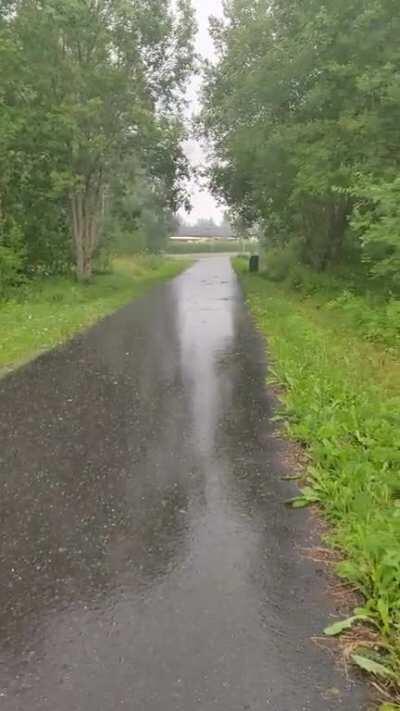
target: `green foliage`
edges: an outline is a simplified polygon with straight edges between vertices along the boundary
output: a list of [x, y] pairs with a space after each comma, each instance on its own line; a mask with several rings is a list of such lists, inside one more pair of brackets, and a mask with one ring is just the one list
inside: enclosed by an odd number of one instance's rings
[[[211, 184], [216, 194], [224, 198], [233, 212], [246, 223], [262, 223], [268, 247], [283, 246], [295, 239], [300, 262], [320, 271], [350, 258], [345, 242], [355, 245], [351, 256], [355, 261], [363, 254], [375, 274], [398, 279], [399, 200], [398, 157], [400, 142], [400, 95], [398, 82], [400, 17], [396, 0], [328, 0], [322, 4], [316, 0], [228, 0], [225, 4], [225, 18], [212, 24], [218, 61], [207, 69], [202, 126], [212, 144], [214, 160], [211, 170]], [[284, 265], [277, 264], [277, 253], [272, 255], [278, 276]]]
[[24, 259], [22, 253], [17, 251], [10, 247], [2, 246], [0, 243], [0, 299], [7, 297], [15, 287], [21, 284], [22, 280], [22, 271]]
[[189, 168], [181, 146], [185, 135], [182, 112], [185, 83], [193, 62], [193, 12], [189, 0], [155, 2], [104, 0], [94, 3], [72, 0], [44, 2], [13, 2], [10, 11], [0, 12], [0, 218], [5, 227], [16, 224], [23, 238], [26, 259], [26, 274], [33, 275], [69, 272], [74, 261], [78, 277], [87, 279], [91, 277], [94, 257], [109, 239], [104, 228], [110, 215], [117, 219], [118, 189], [137, 196], [145, 180], [147, 194], [156, 196], [154, 213], [149, 213], [148, 199], [141, 207], [147, 246], [157, 248], [159, 220], [151, 220], [174, 209], [187, 198], [183, 186]]
[[321, 313], [330, 315], [333, 322], [337, 317], [341, 317], [341, 324], [368, 341], [381, 343], [389, 348], [398, 348], [400, 344], [400, 301], [398, 297], [398, 289], [395, 293], [384, 283], [370, 280], [365, 269], [359, 270], [338, 269], [325, 272], [318, 272], [305, 266], [299, 262], [296, 251], [291, 244], [283, 249], [276, 248], [268, 251], [264, 261], [263, 277], [272, 282], [277, 282], [302, 301], [312, 296], [317, 301]]
[[282, 248], [279, 247], [271, 248], [266, 252], [265, 259], [265, 273], [267, 277], [273, 281], [280, 282], [284, 281], [295, 268], [300, 265], [300, 258], [296, 247], [296, 243], [292, 241], [291, 243]]
[[377, 662], [369, 658], [369, 657], [357, 654], [353, 654], [352, 657], [353, 662], [363, 670], [373, 675], [378, 678], [383, 679], [389, 679], [396, 680], [396, 675], [394, 671], [389, 667], [379, 662]]
[[390, 347], [400, 347], [400, 300], [392, 299], [387, 302], [377, 301], [372, 297], [356, 296], [346, 289], [342, 294], [335, 299], [326, 303], [324, 307], [334, 314], [343, 314], [350, 327], [361, 335], [367, 340], [380, 342]]
[[338, 636], [344, 631], [351, 629], [356, 623], [364, 621], [368, 618], [362, 615], [355, 615], [345, 620], [339, 621], [331, 625], [324, 630], [324, 634], [327, 636]]
[[15, 294], [16, 298], [0, 305], [0, 331], [2, 335], [0, 343], [0, 373], [70, 338], [74, 333], [87, 327], [99, 319], [126, 303], [141, 295], [156, 282], [173, 277], [188, 266], [188, 262], [184, 260], [176, 261], [152, 256], [138, 255], [133, 258], [119, 258], [113, 260], [113, 270], [107, 274], [95, 277], [90, 284], [81, 285], [65, 277], [48, 278], [32, 280]]
[[[343, 554], [344, 560], [338, 567], [339, 574], [359, 590], [365, 601], [364, 606], [356, 612], [378, 626], [385, 641], [385, 657], [374, 661], [400, 677], [400, 645], [397, 638], [400, 621], [400, 495], [399, 476], [400, 456], [398, 442], [400, 423], [400, 374], [398, 363], [385, 354], [359, 341], [348, 328], [347, 316], [339, 309], [332, 320], [329, 312], [321, 312], [319, 300], [312, 296], [302, 303], [290, 292], [277, 287], [267, 280], [245, 274], [245, 267], [237, 264], [247, 297], [258, 324], [267, 337], [273, 364], [273, 380], [286, 390], [283, 399], [289, 435], [307, 447], [312, 463], [308, 470], [308, 483], [302, 498], [319, 502], [332, 526], [331, 541]], [[372, 673], [378, 673], [378, 668], [367, 662]]]
[[0, 227], [0, 301], [6, 298], [19, 286], [23, 283], [24, 279], [23, 274], [26, 256], [22, 244], [21, 236], [18, 228], [14, 223], [6, 232], [4, 223]]
[[360, 236], [364, 249], [364, 259], [370, 266], [373, 275], [380, 277], [389, 277], [396, 286], [400, 287], [400, 178], [396, 177], [392, 181], [370, 177], [360, 177], [357, 187], [357, 201], [352, 218], [352, 227]]

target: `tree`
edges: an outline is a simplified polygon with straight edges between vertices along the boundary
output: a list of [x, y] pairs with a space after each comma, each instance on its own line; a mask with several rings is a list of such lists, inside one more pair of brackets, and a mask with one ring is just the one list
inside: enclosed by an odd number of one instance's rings
[[125, 174], [114, 180], [111, 186], [111, 208], [108, 212], [106, 219], [107, 231], [111, 241], [119, 251], [129, 253], [145, 250], [153, 252], [158, 252], [166, 246], [168, 238], [174, 231], [174, 213], [168, 198], [168, 190], [162, 181], [151, 181], [145, 173], [136, 166], [127, 165]]
[[211, 142], [214, 160], [210, 178], [212, 187], [246, 223], [262, 221], [270, 243], [282, 245], [294, 239], [304, 261], [321, 270], [340, 260], [356, 201], [360, 175], [392, 176], [398, 171], [398, 149], [400, 141], [400, 95], [398, 91], [400, 14], [395, 0], [328, 0], [322, 4], [316, 0], [227, 0], [223, 22], [213, 21], [212, 29], [218, 54], [217, 64], [207, 67], [202, 124]]
[[[16, 0], [3, 20], [3, 34], [12, 45], [10, 52], [18, 55], [17, 76], [6, 102], [22, 123], [17, 142], [19, 148], [23, 131], [28, 127], [23, 154], [32, 173], [26, 177], [28, 185], [38, 185], [38, 171], [43, 178], [43, 190], [59, 216], [62, 205], [71, 232], [78, 279], [90, 279], [92, 271], [93, 257], [98, 246], [105, 214], [106, 199], [113, 176], [128, 155], [134, 156], [140, 171], [144, 170], [150, 182], [163, 181], [165, 200], [171, 204], [182, 199], [179, 183], [183, 171], [179, 145], [183, 132], [180, 116], [185, 81], [193, 60], [193, 15], [189, 0], [179, 0], [173, 13], [170, 0], [50, 0], [44, 3], [34, 0]], [[4, 152], [4, 164], [10, 156], [10, 140]], [[177, 159], [165, 159], [165, 152], [170, 151]]]
[[[2, 2], [0, 17], [0, 64], [1, 68], [0, 83], [0, 246], [22, 256], [21, 264], [29, 271], [36, 271], [39, 264], [53, 271], [62, 263], [63, 267], [70, 257], [65, 221], [66, 213], [60, 201], [50, 200], [49, 194], [52, 189], [51, 172], [53, 161], [51, 155], [53, 136], [48, 132], [44, 136], [43, 123], [34, 106], [34, 98], [28, 79], [28, 70], [24, 55], [24, 50]], [[15, 14], [16, 9], [10, 7]]]
[[200, 218], [193, 224], [189, 224], [182, 220], [179, 220], [177, 227], [177, 234], [188, 237], [199, 237], [221, 239], [225, 239], [231, 236], [232, 232], [230, 224], [226, 216], [225, 216], [220, 224], [218, 224], [211, 218]]

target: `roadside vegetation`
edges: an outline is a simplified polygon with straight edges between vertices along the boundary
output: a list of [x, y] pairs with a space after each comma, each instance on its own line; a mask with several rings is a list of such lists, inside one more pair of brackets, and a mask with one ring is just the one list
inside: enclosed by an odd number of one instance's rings
[[242, 252], [249, 247], [241, 240], [207, 240], [192, 243], [186, 242], [182, 242], [170, 240], [167, 244], [166, 250], [168, 254], [190, 254], [213, 253], [231, 253]]
[[263, 275], [248, 275], [245, 261], [235, 260], [250, 308], [266, 340], [271, 360], [270, 381], [279, 387], [282, 400], [281, 420], [286, 423], [288, 435], [306, 448], [310, 463], [307, 470], [307, 484], [293, 504], [297, 507], [319, 504], [332, 526], [328, 541], [342, 555], [337, 571], [351, 589], [359, 591], [363, 601], [351, 620], [327, 630], [328, 634], [339, 634], [361, 624], [370, 628], [364, 638], [361, 632], [351, 655], [355, 663], [374, 674], [386, 693], [397, 695], [400, 676], [400, 642], [398, 633], [400, 622], [400, 483], [399, 479], [400, 383], [400, 366], [397, 333], [393, 338], [391, 327], [383, 330], [387, 347], [383, 346], [380, 331], [377, 344], [368, 331], [355, 331], [345, 303], [336, 302], [334, 318], [326, 294], [317, 291], [302, 298], [288, 286], [278, 285]]
[[211, 22], [217, 55], [215, 63], [206, 68], [202, 128], [211, 145], [210, 184], [215, 194], [228, 202], [230, 217], [258, 233], [261, 243], [261, 275], [240, 274], [250, 307], [267, 340], [273, 362], [273, 379], [283, 387], [284, 413], [290, 436], [305, 445], [309, 456], [308, 483], [294, 505], [320, 504], [332, 526], [330, 540], [343, 559], [337, 570], [351, 588], [358, 590], [364, 600], [352, 620], [330, 627], [329, 634], [365, 629], [364, 644], [352, 653], [353, 661], [367, 671], [394, 699], [392, 708], [399, 708], [400, 661], [400, 477], [400, 198], [399, 163], [400, 135], [399, 50], [400, 12], [395, 0], [300, 0], [229, 1], [222, 19]]
[[169, 260], [155, 256], [137, 256], [114, 259], [109, 273], [98, 274], [87, 284], [82, 284], [65, 277], [42, 278], [31, 281], [14, 292], [14, 295], [0, 305], [0, 376], [20, 363], [28, 360], [42, 352], [50, 349], [66, 340], [77, 332], [89, 326], [107, 314], [138, 297], [157, 282], [174, 276], [187, 267], [188, 260]]
[[290, 268], [294, 264], [305, 265], [317, 272], [329, 272], [344, 264], [356, 269], [363, 267], [371, 282], [386, 280], [386, 290], [400, 288], [400, 186], [398, 157], [400, 144], [399, 44], [400, 14], [396, 0], [329, 0], [322, 5], [318, 0], [266, 0], [237, 2], [233, 0], [226, 5], [224, 19], [214, 21], [212, 27], [217, 53], [217, 62], [206, 69], [202, 121], [203, 130], [211, 143], [210, 178], [213, 191], [229, 205], [231, 218], [259, 229], [271, 258]]

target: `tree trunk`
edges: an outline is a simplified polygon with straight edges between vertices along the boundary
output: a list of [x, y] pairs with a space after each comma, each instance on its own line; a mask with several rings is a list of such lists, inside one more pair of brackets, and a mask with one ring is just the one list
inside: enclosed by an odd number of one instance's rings
[[84, 282], [89, 281], [92, 277], [92, 263], [98, 240], [99, 198], [99, 190], [88, 189], [77, 192], [71, 195], [72, 229], [75, 251], [77, 280]]

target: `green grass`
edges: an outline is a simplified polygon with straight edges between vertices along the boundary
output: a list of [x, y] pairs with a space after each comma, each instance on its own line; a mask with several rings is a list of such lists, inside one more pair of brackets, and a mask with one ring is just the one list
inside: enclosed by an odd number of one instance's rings
[[173, 277], [185, 268], [190, 262], [147, 256], [114, 259], [113, 269], [110, 274], [96, 276], [90, 284], [83, 285], [66, 278], [52, 278], [35, 281], [23, 288], [13, 300], [0, 304], [0, 374], [65, 341], [75, 333], [87, 327], [124, 304], [142, 295], [156, 282]]
[[243, 251], [243, 242], [240, 240], [206, 240], [201, 242], [191, 243], [179, 242], [171, 240], [168, 242], [167, 251], [170, 254], [189, 254], [212, 253], [233, 253]]
[[[258, 275], [249, 275], [242, 260], [234, 260], [250, 307], [261, 331], [265, 334], [272, 364], [270, 374], [272, 381], [282, 387], [283, 417], [289, 436], [306, 447], [310, 456], [307, 485], [295, 502], [296, 507], [318, 502], [331, 525], [329, 541], [343, 555], [337, 571], [349, 584], [360, 592], [363, 601], [357, 611], [380, 636], [379, 649], [363, 649], [358, 656], [367, 657], [366, 666], [372, 666], [379, 680], [398, 689], [400, 674], [400, 370], [397, 351], [365, 341], [350, 329], [346, 314], [321, 310], [318, 297], [304, 300]], [[386, 671], [373, 665], [378, 661]]]
[[350, 268], [339, 267], [330, 271], [319, 273], [299, 264], [297, 258], [275, 250], [272, 254], [268, 252], [265, 258], [265, 270], [262, 275], [276, 283], [290, 294], [295, 295], [299, 302], [308, 300], [326, 314], [330, 313], [332, 322], [339, 318], [342, 327], [353, 331], [364, 340], [382, 344], [385, 348], [398, 350], [400, 346], [400, 302], [398, 288], [396, 292], [391, 285], [383, 280], [372, 279], [366, 272], [365, 268], [355, 271]]

